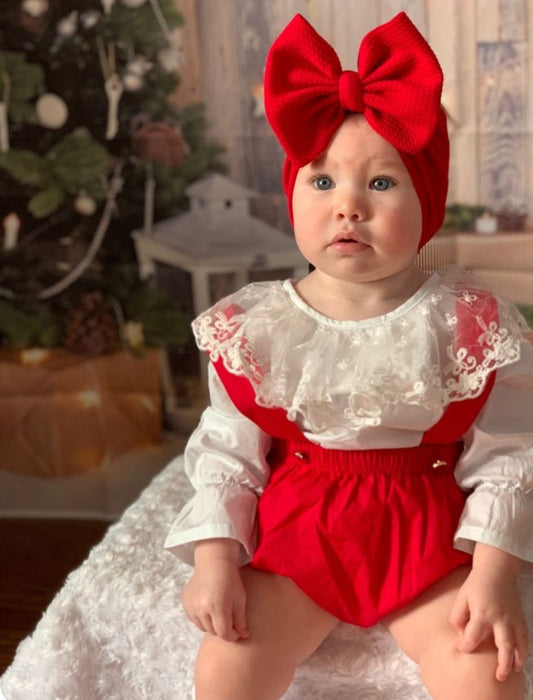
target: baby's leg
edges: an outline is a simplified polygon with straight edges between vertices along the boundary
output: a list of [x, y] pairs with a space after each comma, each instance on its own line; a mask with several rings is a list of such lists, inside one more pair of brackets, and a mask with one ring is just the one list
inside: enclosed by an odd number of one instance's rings
[[470, 569], [463, 567], [433, 586], [408, 607], [389, 617], [384, 622], [405, 652], [419, 664], [425, 684], [434, 700], [524, 700], [524, 682], [522, 673], [512, 672], [505, 682], [496, 681], [495, 674], [497, 663], [497, 651], [493, 642], [484, 643], [473, 653], [464, 653], [457, 650], [457, 632], [448, 620], [456, 594], [468, 575]]
[[199, 652], [196, 669], [196, 700], [278, 700], [290, 685], [296, 667], [313, 653], [337, 623], [336, 619], [318, 606], [287, 578], [246, 568], [241, 572], [247, 592], [247, 611], [250, 634], [250, 639], [230, 642], [206, 633]]

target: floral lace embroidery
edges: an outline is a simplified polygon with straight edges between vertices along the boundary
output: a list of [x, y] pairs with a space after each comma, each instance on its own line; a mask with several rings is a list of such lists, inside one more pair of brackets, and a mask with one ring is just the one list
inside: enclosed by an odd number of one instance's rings
[[[258, 405], [284, 408], [292, 421], [300, 415], [308, 430], [321, 431], [339, 419], [355, 429], [380, 425], [384, 411], [398, 410], [398, 406], [422, 408], [436, 415], [450, 402], [473, 398], [481, 393], [491, 372], [519, 360], [521, 335], [526, 326], [513, 305], [499, 302], [497, 320], [487, 320], [475, 310], [486, 299], [494, 300], [473, 277], [452, 266], [433, 275], [412, 300], [387, 316], [360, 322], [333, 322], [295, 303], [284, 282], [268, 282], [251, 284], [217, 304], [194, 321], [193, 328], [200, 349], [207, 351], [213, 363], [221, 359], [230, 373], [246, 376], [254, 387]], [[463, 321], [457, 314], [458, 303], [471, 310], [469, 322], [477, 324], [476, 332], [468, 333], [473, 346], [456, 346]]]

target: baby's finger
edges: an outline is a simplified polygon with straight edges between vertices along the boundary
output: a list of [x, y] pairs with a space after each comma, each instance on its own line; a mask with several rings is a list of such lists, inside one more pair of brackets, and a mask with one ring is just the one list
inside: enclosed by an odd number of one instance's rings
[[497, 649], [497, 661], [496, 678], [500, 681], [504, 681], [513, 669], [515, 650], [515, 643], [514, 636], [511, 629], [506, 625], [501, 624], [494, 627], [494, 639]]
[[190, 620], [199, 630], [203, 632], [207, 632], [207, 631], [204, 624], [198, 615], [189, 615], [188, 616]]
[[522, 623], [515, 631], [515, 644], [513, 670], [517, 671], [521, 670], [529, 654], [529, 646], [528, 633], [526, 625]]
[[469, 621], [470, 613], [467, 605], [456, 599], [451, 611], [450, 615], [449, 620], [452, 625], [458, 632], [463, 633]]
[[234, 622], [234, 626], [238, 633], [240, 637], [244, 639], [249, 638], [250, 634], [248, 627], [247, 621], [246, 610], [246, 602], [244, 598], [243, 600], [235, 603], [234, 613], [233, 618]]
[[236, 641], [238, 638], [238, 634], [233, 626], [233, 625], [229, 608], [224, 610], [212, 616], [212, 621], [214, 633], [221, 638], [227, 641]]
[[474, 652], [482, 641], [486, 638], [487, 634], [486, 626], [482, 623], [474, 620], [470, 620], [467, 625], [458, 643], [457, 647], [461, 652], [468, 653]]
[[211, 616], [212, 615], [206, 614], [199, 618], [202, 625], [201, 629], [207, 633], [212, 635], [216, 634]]

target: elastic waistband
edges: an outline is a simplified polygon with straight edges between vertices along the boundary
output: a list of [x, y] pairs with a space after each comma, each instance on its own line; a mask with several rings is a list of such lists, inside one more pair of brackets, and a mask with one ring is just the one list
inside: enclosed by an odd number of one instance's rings
[[323, 448], [310, 442], [274, 440], [269, 456], [269, 463], [273, 470], [285, 465], [293, 467], [314, 468], [330, 472], [368, 474], [386, 474], [395, 475], [411, 473], [429, 473], [444, 470], [453, 470], [463, 449], [463, 442], [440, 444], [423, 444], [415, 447], [384, 449], [343, 450]]

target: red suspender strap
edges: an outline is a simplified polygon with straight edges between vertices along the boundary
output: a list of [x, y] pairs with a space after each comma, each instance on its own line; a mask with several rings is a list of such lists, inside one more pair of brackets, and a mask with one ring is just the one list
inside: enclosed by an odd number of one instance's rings
[[229, 396], [236, 407], [240, 412], [259, 426], [265, 432], [273, 437], [288, 440], [307, 441], [296, 424], [287, 418], [286, 411], [280, 408], [268, 408], [260, 406], [256, 403], [254, 390], [249, 380], [244, 376], [231, 374], [225, 367], [221, 358], [213, 365]]
[[450, 403], [437, 423], [428, 431], [424, 435], [422, 444], [440, 444], [458, 441], [468, 430], [474, 422], [488, 398], [493, 387], [495, 379], [494, 371], [488, 378], [486, 385], [482, 393], [477, 398]]
[[[456, 307], [457, 322], [456, 343], [456, 350], [462, 348], [466, 349], [468, 355], [481, 362], [483, 358], [483, 351], [488, 347], [479, 341], [481, 330], [479, 319], [481, 318], [487, 328], [499, 318], [497, 301], [493, 295], [484, 291], [477, 290], [470, 294], [469, 304], [466, 300], [458, 300]], [[472, 425], [483, 408], [492, 390], [495, 380], [495, 370], [487, 378], [486, 384], [481, 394], [476, 398], [452, 402], [444, 412], [440, 420], [423, 436], [422, 444], [431, 444], [452, 442], [460, 439]]]

